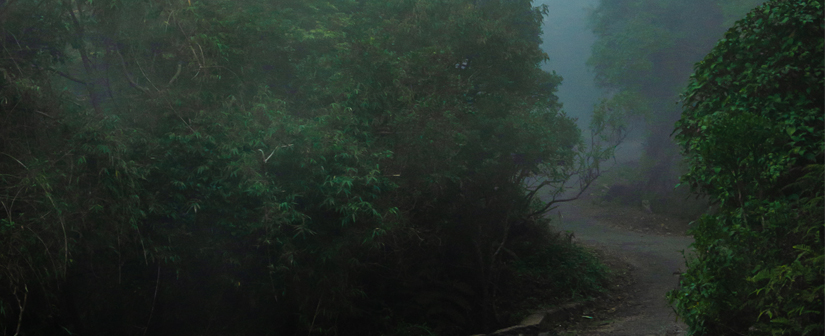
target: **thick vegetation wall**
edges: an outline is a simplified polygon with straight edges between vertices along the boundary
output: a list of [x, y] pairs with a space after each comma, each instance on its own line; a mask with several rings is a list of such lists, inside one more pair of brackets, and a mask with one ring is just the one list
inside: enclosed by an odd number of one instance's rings
[[[503, 284], [531, 285], [544, 280], [554, 300], [582, 294], [597, 288], [601, 274], [564, 261], [580, 252], [554, 242], [532, 193], [524, 192], [525, 179], [537, 173], [547, 177], [541, 187], [552, 188], [582, 169], [590, 173], [599, 160], [581, 160], [581, 136], [573, 121], [564, 115], [554, 93], [562, 78], [539, 69], [546, 56], [539, 48], [543, 8], [533, 8], [530, 1], [410, 1], [276, 1], [230, 0], [191, 1], [61, 0], [0, 2], [2, 58], [0, 64], [0, 318], [4, 334], [49, 335], [180, 335], [190, 334], [309, 335], [451, 334], [479, 332], [507, 322], [521, 293], [502, 289]], [[588, 271], [588, 282], [579, 282], [574, 275]]]
[[823, 97], [824, 29], [822, 0], [771, 1], [755, 9], [733, 27], [702, 62], [697, 64], [684, 98], [685, 113], [677, 124], [677, 138], [691, 167], [682, 180], [698, 192], [709, 197], [719, 209], [693, 223], [695, 258], [691, 259], [680, 289], [669, 294], [677, 304], [677, 310], [689, 325], [692, 335], [820, 335], [823, 331], [823, 291], [825, 284], [823, 249], [823, 164], [825, 160]]

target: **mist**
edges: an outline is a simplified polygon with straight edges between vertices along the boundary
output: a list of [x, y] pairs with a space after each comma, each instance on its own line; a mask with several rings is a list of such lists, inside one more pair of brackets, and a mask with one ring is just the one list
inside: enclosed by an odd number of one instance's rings
[[[599, 4], [599, 0], [568, 1], [562, 0], [540, 0], [534, 2], [534, 6], [547, 5], [549, 10], [543, 21], [543, 37], [542, 50], [548, 54], [549, 59], [541, 68], [546, 71], [555, 72], [563, 77], [563, 81], [556, 94], [563, 105], [563, 109], [566, 114], [577, 119], [576, 123], [587, 141], [594, 107], [601, 99], [606, 98], [608, 93], [597, 86], [594, 80], [594, 74], [587, 62], [591, 55], [591, 50], [596, 38], [588, 24], [588, 17], [593, 9]], [[627, 163], [639, 160], [643, 151], [642, 133], [643, 125], [630, 126], [628, 136], [615, 151], [614, 163]]]
[[593, 105], [598, 102], [603, 91], [596, 87], [593, 78], [593, 74], [586, 65], [587, 60], [591, 54], [591, 47], [596, 38], [587, 25], [588, 9], [597, 5], [597, 0], [576, 1], [554, 0], [541, 0], [534, 2], [535, 6], [548, 5], [549, 11], [543, 22], [543, 42], [541, 47], [548, 55], [550, 59], [541, 67], [546, 71], [550, 72], [554, 71], [565, 79], [556, 94], [564, 105], [564, 111], [572, 117], [577, 118], [577, 124], [582, 131], [587, 129], [592, 115]]
[[[59, 6], [42, 6], [47, 1], [0, 1], [0, 208], [0, 335], [214, 335], [401, 336], [589, 334], [610, 335], [680, 335], [690, 327], [675, 320], [694, 321], [695, 334], [788, 334], [751, 323], [768, 311], [807, 328], [803, 310], [821, 324], [819, 283], [808, 283], [812, 275], [822, 275], [822, 252], [807, 249], [821, 244], [822, 210], [823, 131], [822, 70], [822, 0], [776, 1], [752, 12], [760, 0], [356, 0], [275, 1], [265, 0], [86, 1], [62, 0]], [[708, 326], [731, 316], [729, 307], [746, 307], [738, 313], [747, 324]], [[683, 253], [695, 241], [697, 262], [688, 269]], [[735, 297], [722, 288], [757, 294]]]

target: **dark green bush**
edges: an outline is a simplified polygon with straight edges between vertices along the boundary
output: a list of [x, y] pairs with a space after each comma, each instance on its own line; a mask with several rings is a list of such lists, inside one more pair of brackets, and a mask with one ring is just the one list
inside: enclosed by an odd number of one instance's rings
[[[82, 335], [322, 335], [439, 334], [450, 335], [487, 331], [504, 323], [497, 314], [501, 275], [510, 271], [505, 249], [530, 234], [507, 234], [541, 217], [523, 183], [534, 171], [546, 176], [548, 189], [599, 163], [599, 158], [586, 157], [575, 121], [564, 114], [554, 93], [562, 78], [540, 69], [547, 56], [539, 46], [544, 9], [528, 1], [413, 0], [321, 1], [214, 0], [196, 1], [67, 0], [58, 2], [9, 1], [0, 3], [2, 56], [0, 70], [0, 325], [27, 335], [77, 334]], [[553, 242], [523, 246], [517, 253], [527, 256]]]
[[825, 160], [823, 97], [823, 29], [822, 0], [791, 1], [771, 1], [755, 9], [733, 27], [702, 62], [698, 63], [685, 96], [683, 117], [677, 124], [677, 138], [687, 157], [690, 169], [683, 179], [695, 191], [708, 196], [719, 211], [705, 216], [693, 224], [695, 258], [689, 260], [681, 289], [671, 292], [669, 297], [677, 303], [677, 310], [689, 325], [691, 335], [821, 335], [823, 331], [823, 284], [825, 280], [825, 265], [823, 257], [823, 164]]

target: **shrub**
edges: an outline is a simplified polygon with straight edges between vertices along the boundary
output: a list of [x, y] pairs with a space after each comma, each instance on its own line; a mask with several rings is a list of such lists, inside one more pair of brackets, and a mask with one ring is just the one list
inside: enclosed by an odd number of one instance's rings
[[690, 260], [680, 289], [668, 294], [689, 326], [691, 335], [821, 335], [823, 331], [823, 283], [825, 279], [823, 264], [823, 124], [823, 1], [771, 1], [755, 9], [733, 27], [703, 61], [697, 64], [684, 98], [685, 112], [676, 126], [677, 137], [691, 169], [682, 178], [694, 191], [707, 196], [719, 209], [712, 215], [706, 215], [693, 224], [695, 258]]

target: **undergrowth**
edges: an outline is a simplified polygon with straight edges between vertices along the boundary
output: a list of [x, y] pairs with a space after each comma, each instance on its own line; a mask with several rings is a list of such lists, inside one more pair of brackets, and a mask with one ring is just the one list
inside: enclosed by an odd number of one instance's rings
[[[569, 234], [551, 231], [548, 219], [534, 223], [530, 230], [525, 230], [519, 238], [514, 240], [520, 242], [512, 247], [512, 260], [503, 274], [503, 289], [497, 297], [502, 321], [517, 324], [525, 317], [537, 309], [548, 308], [566, 303], [584, 300], [604, 292], [611, 274], [609, 269], [596, 256], [592, 251], [573, 242]], [[521, 254], [522, 251], [533, 251], [529, 254]]]

